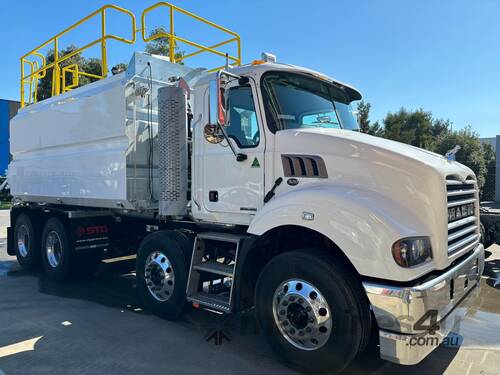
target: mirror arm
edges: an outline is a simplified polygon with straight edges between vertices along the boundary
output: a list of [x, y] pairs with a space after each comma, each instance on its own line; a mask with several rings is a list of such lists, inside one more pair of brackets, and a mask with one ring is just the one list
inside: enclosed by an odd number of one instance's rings
[[238, 153], [236, 151], [224, 128], [222, 125], [218, 124], [218, 128], [219, 127], [221, 131], [231, 150], [236, 158], [237, 161], [240, 162], [244, 161], [247, 159], [247, 155], [246, 154]]
[[220, 79], [222, 75], [225, 75], [236, 79], [240, 79], [243, 77], [241, 76], [227, 71], [221, 70], [219, 70], [217, 74], [217, 79], [221, 80]]

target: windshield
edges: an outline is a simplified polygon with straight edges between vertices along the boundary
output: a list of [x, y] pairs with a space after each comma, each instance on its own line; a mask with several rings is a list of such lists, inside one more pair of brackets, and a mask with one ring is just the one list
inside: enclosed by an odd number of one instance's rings
[[343, 90], [329, 83], [306, 75], [286, 72], [271, 72], [265, 74], [263, 78], [263, 95], [268, 125], [273, 132], [285, 129], [310, 128], [325, 128], [355, 130], [359, 130], [359, 128], [354, 111], [349, 103], [349, 99]]

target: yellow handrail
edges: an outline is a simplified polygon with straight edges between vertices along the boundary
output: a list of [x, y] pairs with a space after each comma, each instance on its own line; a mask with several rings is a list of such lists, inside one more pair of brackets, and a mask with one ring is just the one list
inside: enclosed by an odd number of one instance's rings
[[[37, 95], [39, 79], [45, 78], [49, 69], [53, 69], [51, 89], [51, 96], [55, 96], [68, 91], [79, 86], [80, 82], [79, 77], [84, 76], [100, 80], [108, 75], [107, 40], [114, 40], [128, 44], [134, 44], [136, 40], [136, 32], [141, 31], [144, 42], [149, 42], [163, 37], [169, 39], [169, 56], [171, 63], [179, 62], [204, 52], [208, 52], [228, 59], [235, 65], [241, 65], [241, 45], [240, 36], [236, 33], [199, 16], [166, 2], [160, 2], [145, 9], [141, 15], [142, 24], [140, 29], [136, 30], [136, 19], [134, 14], [130, 11], [115, 5], [108, 4], [95, 11], [51, 38], [20, 58], [21, 66], [20, 95], [21, 108], [27, 104], [36, 103], [38, 99]], [[230, 35], [230, 39], [208, 46], [177, 36], [174, 30], [174, 17], [176, 11]], [[61, 56], [59, 42], [60, 37], [96, 16], [100, 16], [100, 36], [96, 39], [83, 46]], [[101, 75], [81, 71], [77, 64], [72, 64], [64, 67], [60, 66], [63, 62], [100, 43], [101, 61]], [[107, 33], [106, 29], [107, 13], [108, 8], [129, 16], [131, 23], [131, 37], [127, 38]], [[160, 7], [167, 7], [169, 11], [169, 32], [160, 32], [148, 37], [146, 35], [146, 16], [152, 11]], [[175, 53], [175, 46], [177, 41], [195, 47], [195, 51], [176, 58]], [[237, 56], [233, 56], [220, 50], [220, 47], [236, 42]], [[40, 50], [46, 47], [51, 47], [54, 55], [54, 61], [48, 64], [45, 57]], [[29, 85], [29, 97], [25, 97], [25, 85]], [[67, 84], [66, 79], [68, 73], [72, 75], [71, 83]], [[209, 71], [219, 70], [226, 65], [223, 65]], [[29, 74], [26, 74], [26, 66], [28, 66]]]
[[[107, 57], [107, 40], [111, 39], [128, 44], [134, 44], [136, 39], [136, 22], [135, 15], [130, 11], [120, 7], [110, 4], [102, 7], [92, 13], [45, 42], [25, 55], [21, 57], [21, 107], [24, 107], [27, 102], [25, 96], [25, 85], [30, 84], [30, 91], [29, 102], [37, 102], [36, 89], [33, 94], [33, 82], [38, 86], [38, 79], [45, 77], [48, 69], [53, 68], [52, 97], [61, 93], [61, 78], [62, 74], [60, 64], [64, 61], [74, 56], [95, 45], [100, 43], [101, 55], [101, 75], [93, 75], [73, 69], [66, 69], [64, 73], [72, 71], [78, 75], [84, 75], [100, 79], [106, 77], [108, 72]], [[75, 50], [63, 56], [59, 56], [59, 38], [92, 18], [100, 14], [101, 33], [100, 37], [82, 47]], [[109, 8], [129, 16], [131, 20], [131, 38], [126, 38], [106, 33], [106, 12]], [[54, 60], [51, 64], [46, 64], [45, 58], [40, 52], [41, 49], [52, 44], [54, 54]], [[33, 57], [37, 57], [42, 58], [42, 65], [40, 68], [31, 61]], [[68, 90], [73, 86], [74, 82], [68, 86], [65, 83], [64, 75], [62, 84], [63, 88], [62, 92]], [[31, 69], [30, 74], [25, 75], [25, 64], [29, 65]]]
[[[240, 36], [236, 33], [215, 23], [167, 2], [160, 2], [145, 9], [141, 14], [142, 30], [142, 37], [145, 43], [161, 38], [169, 38], [169, 60], [174, 63], [181, 61], [199, 54], [203, 52], [209, 52], [224, 57], [226, 57], [236, 65], [241, 65], [241, 45]], [[232, 38], [216, 44], [212, 46], [205, 46], [178, 36], [175, 34], [174, 25], [174, 16], [176, 11], [208, 25], [224, 32], [232, 36]], [[160, 32], [148, 37], [146, 35], [146, 15], [155, 9], [161, 7], [167, 7], [169, 10], [169, 32]], [[197, 48], [195, 52], [176, 58], [175, 53], [175, 47], [176, 41], [184, 43]], [[235, 41], [237, 45], [237, 56], [232, 56], [216, 49]], [[222, 66], [211, 70], [218, 70], [224, 67]]]

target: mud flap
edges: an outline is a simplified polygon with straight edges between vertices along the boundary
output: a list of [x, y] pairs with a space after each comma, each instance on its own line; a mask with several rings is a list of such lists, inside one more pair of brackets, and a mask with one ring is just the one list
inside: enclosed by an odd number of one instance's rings
[[15, 256], [15, 249], [13, 241], [13, 236], [14, 234], [13, 227], [7, 227], [7, 254], [11, 256]]
[[111, 219], [108, 217], [94, 217], [90, 218], [83, 218], [73, 219], [69, 221], [70, 231], [70, 239], [73, 243], [73, 248], [75, 252], [97, 251], [98, 250], [103, 251], [110, 248], [111, 244]]

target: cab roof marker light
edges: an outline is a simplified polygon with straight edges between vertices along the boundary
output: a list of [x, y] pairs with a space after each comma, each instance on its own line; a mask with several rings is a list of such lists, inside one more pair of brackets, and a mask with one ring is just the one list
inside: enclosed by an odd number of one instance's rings
[[261, 54], [261, 58], [264, 62], [275, 63], [277, 62], [277, 58], [276, 55], [270, 53], [264, 52]]

